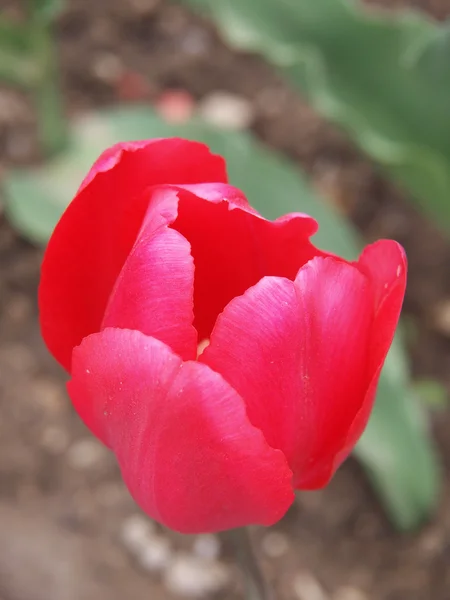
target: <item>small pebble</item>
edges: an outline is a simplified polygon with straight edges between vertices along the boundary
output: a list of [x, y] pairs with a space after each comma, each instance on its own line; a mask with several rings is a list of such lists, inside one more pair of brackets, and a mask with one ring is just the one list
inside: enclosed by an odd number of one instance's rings
[[144, 546], [137, 552], [136, 557], [141, 566], [146, 570], [152, 572], [156, 572], [165, 569], [169, 566], [172, 556], [171, 545], [169, 539], [162, 536], [152, 536], [147, 541], [146, 545]]
[[440, 553], [443, 549], [446, 543], [446, 536], [444, 531], [435, 529], [431, 529], [424, 532], [421, 536], [419, 544], [424, 553], [428, 556], [432, 556]]
[[95, 58], [92, 65], [92, 71], [97, 78], [106, 83], [113, 84], [120, 79], [124, 71], [123, 65], [119, 57], [114, 54], [105, 52], [98, 55]]
[[107, 450], [98, 442], [91, 438], [87, 438], [75, 442], [68, 450], [67, 457], [68, 462], [71, 467], [77, 470], [86, 470], [98, 466], [107, 457]]
[[179, 47], [184, 56], [198, 57], [205, 56], [208, 52], [210, 48], [212, 40], [210, 34], [202, 28], [198, 27], [189, 27], [179, 39]]
[[169, 539], [157, 533], [154, 522], [140, 515], [133, 515], [123, 523], [120, 536], [122, 541], [127, 549], [144, 569], [150, 572], [157, 572], [166, 569], [170, 564], [172, 557], [171, 544]]
[[159, 0], [128, 0], [130, 6], [128, 7], [137, 15], [135, 16], [144, 17], [148, 16], [153, 13], [159, 4]]
[[450, 299], [446, 299], [441, 302], [434, 308], [432, 316], [432, 320], [435, 327], [439, 332], [445, 336], [450, 337]]
[[296, 575], [293, 584], [295, 596], [298, 600], [328, 600], [329, 597], [315, 577], [311, 574], [307, 572], [303, 572]]
[[262, 549], [265, 554], [270, 558], [274, 559], [279, 558], [284, 555], [288, 551], [289, 547], [289, 543], [287, 537], [281, 533], [276, 531], [271, 531], [265, 535], [262, 541]]
[[236, 95], [225, 92], [214, 92], [204, 98], [199, 105], [199, 114], [205, 121], [211, 124], [224, 129], [241, 130], [248, 128], [253, 123], [254, 117], [254, 110], [252, 104], [244, 98]]
[[333, 600], [369, 600], [367, 595], [362, 591], [356, 588], [348, 586], [340, 587], [333, 596]]
[[55, 455], [63, 453], [66, 449], [69, 443], [68, 435], [66, 431], [60, 428], [56, 427], [47, 427], [43, 432], [41, 438], [41, 443], [44, 448], [51, 453]]
[[135, 554], [142, 550], [147, 544], [150, 537], [154, 535], [156, 529], [154, 523], [150, 520], [139, 514], [136, 514], [129, 517], [123, 522], [120, 533], [120, 538], [121, 540], [129, 551]]
[[188, 598], [200, 598], [217, 593], [227, 585], [229, 581], [229, 571], [226, 566], [218, 562], [204, 561], [197, 557], [180, 553], [172, 562], [166, 571], [164, 579], [169, 592]]
[[50, 416], [55, 416], [60, 415], [62, 411], [68, 407], [68, 401], [63, 386], [51, 379], [46, 377], [42, 377], [33, 381], [32, 388], [33, 400], [35, 404], [41, 408]]
[[161, 94], [155, 103], [155, 107], [157, 111], [164, 120], [169, 123], [183, 123], [189, 120], [193, 114], [195, 105], [193, 97], [186, 91], [173, 89], [174, 90], [167, 90]]
[[218, 559], [220, 555], [221, 551], [221, 546], [219, 538], [215, 535], [211, 534], [206, 534], [197, 536], [194, 542], [193, 546], [193, 550], [196, 556], [203, 559], [212, 561]]

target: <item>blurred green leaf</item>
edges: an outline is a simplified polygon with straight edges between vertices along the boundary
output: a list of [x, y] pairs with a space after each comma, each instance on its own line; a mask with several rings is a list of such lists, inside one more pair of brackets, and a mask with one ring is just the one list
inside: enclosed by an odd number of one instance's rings
[[449, 402], [448, 394], [445, 386], [438, 381], [433, 379], [424, 378], [413, 381], [413, 388], [418, 398], [426, 409], [436, 412], [442, 411], [448, 408]]
[[[361, 245], [358, 237], [348, 223], [311, 190], [296, 167], [277, 153], [260, 145], [248, 134], [219, 130], [195, 120], [180, 126], [169, 125], [147, 108], [134, 107], [110, 110], [87, 116], [72, 125], [69, 150], [40, 168], [12, 172], [4, 180], [7, 212], [14, 224], [32, 240], [45, 243], [62, 212], [73, 196], [89, 168], [101, 151], [115, 142], [150, 137], [180, 136], [205, 142], [217, 153], [222, 154], [227, 160], [230, 181], [245, 192], [252, 205], [268, 218], [275, 218], [288, 212], [303, 211], [315, 217], [320, 222], [320, 229], [314, 240], [319, 247], [351, 259], [357, 256]], [[413, 527], [434, 507], [438, 485], [437, 464], [431, 442], [425, 429], [426, 417], [408, 387], [408, 375], [404, 362], [401, 343], [396, 339], [381, 377], [380, 390], [374, 415], [357, 449], [357, 454], [367, 468], [395, 523], [401, 527]]]
[[437, 466], [435, 451], [430, 442], [430, 434], [422, 405], [410, 387], [409, 376], [405, 361], [401, 338], [397, 335], [390, 352], [380, 379], [375, 406], [367, 428], [355, 450], [355, 455], [362, 463], [374, 487], [384, 501], [385, 507], [389, 515], [398, 528], [405, 530], [415, 527], [427, 517], [435, 506], [439, 487], [439, 470]]
[[31, 56], [20, 55], [15, 52], [0, 48], [0, 81], [15, 86], [28, 89], [33, 87], [39, 79], [41, 74], [41, 68], [37, 61]]
[[29, 35], [29, 29], [26, 24], [18, 23], [9, 19], [0, 16], [0, 51], [5, 48], [9, 51], [15, 51], [18, 53], [28, 52], [30, 50]]
[[240, 48], [260, 52], [284, 70], [293, 83], [303, 90], [317, 109], [326, 117], [344, 127], [359, 145], [409, 191], [422, 207], [438, 220], [439, 224], [450, 230], [450, 23], [439, 25], [418, 14], [410, 13], [391, 15], [376, 12], [349, 0], [259, 0], [257, 10], [253, 0], [183, 0], [188, 4], [210, 12], [227, 38]]
[[28, 0], [31, 11], [34, 15], [45, 20], [50, 20], [54, 18], [63, 8], [65, 4], [65, 0]]
[[10, 84], [22, 87], [31, 87], [36, 81], [39, 76], [40, 69], [37, 61], [33, 55], [31, 40], [30, 30], [27, 24], [16, 23], [10, 20], [0, 17], [0, 81]]

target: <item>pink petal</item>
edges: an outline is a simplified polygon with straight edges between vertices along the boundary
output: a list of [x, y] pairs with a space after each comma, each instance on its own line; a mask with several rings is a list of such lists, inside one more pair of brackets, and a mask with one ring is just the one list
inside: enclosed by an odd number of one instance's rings
[[[99, 330], [109, 295], [139, 232], [147, 206], [142, 192], [150, 185], [169, 184], [191, 184], [206, 181], [226, 182], [225, 164], [222, 158], [212, 155], [204, 144], [176, 139], [122, 143], [106, 151], [95, 164], [57, 226], [48, 246], [43, 265], [39, 297], [41, 325], [44, 338], [50, 350], [66, 369], [70, 369], [72, 349], [87, 335]], [[136, 201], [136, 196], [140, 196], [142, 201]]]
[[299, 487], [314, 487], [325, 484], [332, 474], [333, 461], [345, 440], [349, 428], [363, 402], [368, 385], [368, 356], [373, 310], [370, 282], [356, 267], [334, 258], [315, 258], [300, 270], [294, 282], [269, 276], [231, 302], [220, 316], [211, 337], [211, 342], [199, 359], [221, 374], [245, 400], [250, 421], [263, 432], [270, 446], [283, 451], [294, 474], [294, 486]]
[[317, 229], [317, 224], [312, 218], [302, 214], [291, 214], [273, 222], [264, 219], [246, 204], [239, 192], [229, 186], [214, 187], [202, 185], [185, 186], [185, 192], [180, 190], [178, 216], [172, 227], [182, 234], [190, 243], [195, 266], [194, 299], [195, 326], [200, 340], [209, 338], [217, 317], [233, 298], [242, 294], [264, 276], [273, 275], [294, 279], [300, 267], [315, 256], [324, 256], [322, 252], [313, 246], [309, 239]]
[[167, 227], [176, 219], [178, 199], [176, 190], [169, 188], [154, 188], [146, 193], [151, 199], [141, 230], [131, 251], [116, 281], [115, 286], [111, 294], [102, 324], [102, 328], [112, 327], [127, 329], [136, 329], [165, 343], [185, 360], [197, 358], [197, 333], [193, 326], [193, 306], [194, 266], [189, 243], [181, 234]]
[[[205, 200], [218, 210], [221, 206], [227, 212], [238, 209], [240, 214], [270, 225], [250, 207], [242, 192], [226, 184], [210, 184], [206, 183], [187, 186], [168, 186], [146, 190], [148, 208], [141, 230], [112, 291], [101, 327], [110, 327], [135, 329], [164, 342], [185, 360], [195, 358], [197, 347], [197, 330], [192, 326], [194, 306], [193, 302], [194, 272], [190, 244], [179, 232], [169, 228], [178, 217], [178, 196], [182, 197], [180, 203], [196, 202], [206, 204]], [[251, 256], [247, 264], [241, 260], [239, 266], [233, 264], [228, 280], [224, 279], [224, 270], [228, 266], [218, 261], [208, 265], [208, 271], [201, 272], [202, 256], [195, 253], [197, 281], [203, 281], [208, 292], [232, 294], [234, 277], [239, 270], [247, 273], [251, 283], [260, 277], [261, 271], [253, 268], [258, 257]], [[303, 228], [306, 243], [298, 246], [302, 252], [315, 251], [306, 237], [315, 231], [316, 223], [307, 216], [296, 215], [297, 223]], [[211, 310], [211, 321], [216, 319], [218, 308], [206, 306], [207, 296], [204, 303], [196, 306], [196, 313], [203, 317], [206, 310]], [[229, 253], [228, 247], [220, 245], [216, 254], [226, 259]], [[208, 223], [203, 222], [203, 237], [209, 237]], [[285, 219], [287, 228], [292, 217]], [[220, 297], [221, 302], [227, 302], [228, 296], [224, 299]], [[238, 288], [237, 292], [245, 291]]]
[[360, 269], [371, 278], [375, 308], [375, 316], [370, 344], [369, 357], [369, 384], [364, 401], [349, 430], [345, 444], [335, 460], [336, 468], [348, 456], [364, 430], [367, 424], [375, 399], [378, 382], [384, 362], [392, 342], [399, 318], [403, 302], [406, 287], [407, 261], [404, 250], [397, 242], [389, 240], [381, 240], [365, 248], [357, 264]]
[[185, 533], [217, 531], [253, 523], [271, 524], [281, 518], [293, 500], [292, 474], [282, 453], [269, 447], [260, 431], [252, 426], [248, 420], [242, 399], [219, 375], [202, 364], [191, 361], [184, 363], [164, 344], [139, 332], [126, 330], [108, 329], [85, 339], [73, 353], [73, 379], [68, 385], [69, 392], [76, 408], [88, 426], [115, 452], [125, 480], [134, 498], [148, 514], [169, 527]]
[[371, 341], [371, 366], [372, 374], [378, 370], [383, 363], [393, 339], [394, 333], [398, 322], [406, 287], [407, 262], [404, 250], [397, 242], [390, 240], [381, 240], [365, 248], [357, 264], [360, 269], [369, 277], [372, 283], [375, 308], [375, 315], [374, 334]]

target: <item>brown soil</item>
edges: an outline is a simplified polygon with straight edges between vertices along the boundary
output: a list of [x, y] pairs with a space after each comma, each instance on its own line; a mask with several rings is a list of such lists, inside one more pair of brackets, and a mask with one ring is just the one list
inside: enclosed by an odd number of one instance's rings
[[[368, 240], [390, 236], [403, 243], [409, 256], [410, 274], [405, 313], [411, 323], [410, 346], [415, 376], [434, 376], [450, 387], [450, 245], [439, 232], [407, 203], [402, 193], [385, 181], [340, 132], [326, 123], [287, 88], [276, 74], [260, 59], [234, 52], [225, 46], [209, 26], [180, 7], [164, 0], [71, 0], [55, 27], [60, 51], [62, 77], [69, 115], [114, 102], [132, 91], [150, 102], [168, 87], [186, 88], [197, 100], [217, 89], [230, 91], [250, 100], [256, 113], [254, 130], [263, 140], [294, 158], [307, 169], [315, 185], [354, 220]], [[22, 239], [2, 219], [0, 231], [0, 600], [72, 600], [167, 599], [177, 597], [160, 568], [148, 569], [123, 536], [129, 517], [138, 512], [123, 486], [111, 456], [93, 441], [74, 413], [64, 391], [64, 376], [44, 349], [37, 324], [36, 293], [41, 252]], [[389, 525], [357, 465], [349, 460], [325, 491], [302, 495], [288, 516], [276, 527], [287, 547], [276, 556], [276, 540], [260, 529], [254, 535], [262, 544], [265, 568], [281, 600], [450, 600], [450, 477], [445, 482], [440, 507], [433, 520], [415, 534], [399, 535]], [[0, 169], [31, 162], [39, 156], [31, 102], [17, 92], [0, 88]], [[449, 411], [440, 414], [435, 429], [446, 466], [450, 466], [450, 444], [445, 433], [450, 427]], [[159, 530], [158, 536], [172, 544], [172, 554], [196, 552], [195, 540]], [[440, 19], [450, 12], [449, 1], [423, 0], [420, 5]], [[240, 598], [239, 584], [229, 583], [221, 593], [223, 598]], [[15, 14], [17, 2], [0, 2], [0, 8]], [[223, 561], [230, 561], [225, 547]], [[392, 7], [394, 2], [377, 2]]]

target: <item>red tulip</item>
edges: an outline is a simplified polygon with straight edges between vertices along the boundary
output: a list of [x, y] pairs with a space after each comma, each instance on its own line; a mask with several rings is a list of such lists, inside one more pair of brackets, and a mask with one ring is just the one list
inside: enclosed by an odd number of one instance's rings
[[[115, 454], [127, 485], [137, 502], [151, 517], [180, 532], [216, 531], [256, 523], [270, 525], [282, 517], [294, 499], [294, 490], [324, 487], [360, 437], [371, 412], [380, 371], [393, 338], [405, 290], [406, 260], [401, 246], [385, 239], [365, 248], [357, 263], [318, 250], [309, 240], [317, 228], [315, 220], [303, 214], [289, 214], [271, 223], [251, 208], [240, 191], [228, 185], [224, 161], [199, 143], [170, 139], [120, 144], [106, 151], [94, 165], [51, 237], [43, 264], [40, 297], [42, 333], [51, 352], [70, 373], [69, 395], [85, 423]], [[198, 346], [208, 344], [198, 357]]]

